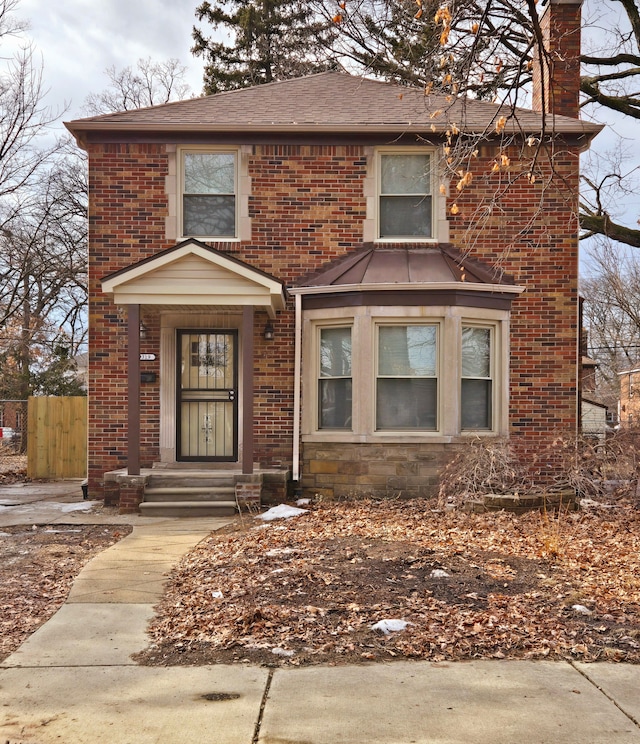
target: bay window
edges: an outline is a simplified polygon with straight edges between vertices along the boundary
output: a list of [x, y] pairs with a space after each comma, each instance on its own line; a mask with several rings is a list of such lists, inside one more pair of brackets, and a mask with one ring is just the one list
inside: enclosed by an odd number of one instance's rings
[[382, 442], [412, 442], [419, 438], [434, 442], [450, 442], [454, 438], [482, 435], [505, 435], [508, 430], [508, 351], [509, 315], [506, 310], [449, 306], [416, 307], [379, 307], [361, 306], [311, 309], [304, 311], [302, 360], [303, 366], [302, 434], [309, 441]]

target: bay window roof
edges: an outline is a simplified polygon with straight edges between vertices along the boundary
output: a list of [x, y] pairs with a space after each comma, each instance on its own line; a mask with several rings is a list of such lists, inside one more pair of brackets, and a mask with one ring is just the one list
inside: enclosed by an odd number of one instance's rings
[[357, 251], [324, 266], [316, 272], [301, 279], [289, 292], [303, 296], [307, 308], [340, 304], [419, 305], [459, 305], [508, 309], [514, 297], [523, 291], [524, 287], [516, 286], [512, 277], [500, 274], [482, 262], [465, 256], [448, 243], [435, 246], [401, 246], [393, 247], [369, 244]]

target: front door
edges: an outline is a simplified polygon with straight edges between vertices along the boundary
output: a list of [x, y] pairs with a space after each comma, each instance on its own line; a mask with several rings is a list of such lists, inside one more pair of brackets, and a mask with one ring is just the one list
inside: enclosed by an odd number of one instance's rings
[[182, 461], [238, 461], [237, 425], [238, 412], [237, 401], [237, 331], [197, 330], [178, 330], [179, 365], [178, 372], [177, 460]]

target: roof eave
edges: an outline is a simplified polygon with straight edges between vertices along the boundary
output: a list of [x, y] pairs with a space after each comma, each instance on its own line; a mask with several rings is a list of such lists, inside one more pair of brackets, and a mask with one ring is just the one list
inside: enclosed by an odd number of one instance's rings
[[410, 283], [379, 284], [375, 283], [296, 287], [289, 287], [288, 292], [292, 295], [307, 295], [375, 291], [432, 291], [436, 290], [445, 291], [459, 290], [505, 294], [520, 294], [525, 291], [525, 287], [515, 285], [497, 284], [489, 284], [478, 282], [418, 282]]
[[[214, 123], [162, 123], [102, 122], [70, 121], [63, 124], [76, 137], [83, 132], [148, 132], [152, 133], [165, 132], [213, 132], [218, 133], [229, 132], [232, 127], [234, 132], [331, 133], [362, 133], [363, 129], [370, 132], [396, 133], [400, 132], [445, 134], [449, 126], [448, 122], [436, 122], [432, 124], [404, 122], [378, 124], [366, 122], [345, 124], [319, 124], [315, 123], [267, 124], [223, 125]], [[585, 124], [581, 126], [559, 126], [554, 128], [553, 132], [558, 135], [586, 135], [591, 138], [601, 131], [602, 125]], [[515, 134], [523, 134], [536, 131], [535, 126], [527, 127], [523, 124], [506, 126], [503, 131]], [[494, 134], [485, 127], [465, 127], [465, 132], [471, 134], [485, 134], [489, 136]]]

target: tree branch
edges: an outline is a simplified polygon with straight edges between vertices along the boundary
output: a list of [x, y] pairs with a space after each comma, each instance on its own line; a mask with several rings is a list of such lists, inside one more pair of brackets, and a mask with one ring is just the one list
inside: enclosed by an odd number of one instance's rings
[[580, 226], [582, 230], [587, 231], [588, 234], [581, 237], [585, 238], [594, 234], [598, 234], [632, 247], [640, 248], [640, 230], [627, 227], [614, 222], [607, 213], [595, 214], [583, 210], [580, 214]]

